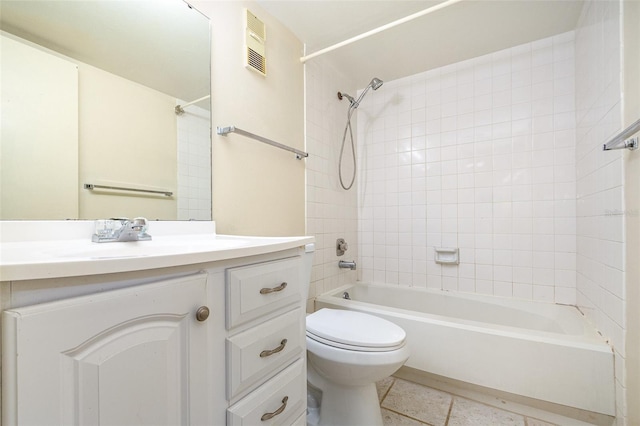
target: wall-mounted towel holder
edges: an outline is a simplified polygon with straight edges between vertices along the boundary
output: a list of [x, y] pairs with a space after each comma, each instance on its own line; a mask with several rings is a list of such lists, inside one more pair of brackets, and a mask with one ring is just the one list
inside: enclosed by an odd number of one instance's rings
[[638, 149], [639, 144], [638, 137], [630, 138], [633, 134], [640, 132], [640, 119], [639, 119], [633, 123], [605, 144], [603, 146], [604, 151], [621, 149], [625, 149], [634, 150]]
[[141, 193], [145, 194], [162, 195], [168, 197], [173, 196], [173, 192], [169, 191], [161, 190], [138, 189], [140, 188], [127, 187], [108, 185], [101, 185], [97, 184], [85, 183], [83, 187], [88, 190], [102, 189], [120, 191], [124, 191]]
[[229, 126], [225, 127], [217, 127], [217, 135], [225, 136], [229, 133], [237, 133], [270, 145], [284, 150], [292, 152], [296, 154], [296, 159], [300, 160], [309, 156], [309, 154], [305, 152], [296, 149], [280, 143], [263, 137], [244, 130], [238, 128], [234, 126]]

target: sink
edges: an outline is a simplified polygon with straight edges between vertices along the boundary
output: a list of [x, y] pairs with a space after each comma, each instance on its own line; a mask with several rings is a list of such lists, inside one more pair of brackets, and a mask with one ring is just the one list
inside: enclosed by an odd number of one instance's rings
[[303, 247], [312, 237], [284, 237], [240, 236], [216, 234], [213, 222], [171, 222], [153, 222], [149, 230], [153, 240], [147, 241], [93, 243], [90, 238], [96, 224], [92, 221], [2, 221], [0, 237], [0, 281], [31, 280], [117, 273], [208, 263], [259, 255]]

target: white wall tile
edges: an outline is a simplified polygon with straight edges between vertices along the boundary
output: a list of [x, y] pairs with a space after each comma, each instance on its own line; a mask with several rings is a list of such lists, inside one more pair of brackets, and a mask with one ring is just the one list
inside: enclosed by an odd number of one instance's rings
[[[338, 182], [339, 145], [346, 122], [346, 104], [337, 100], [335, 93], [337, 89], [351, 93], [356, 93], [354, 84], [327, 60], [320, 59], [305, 67], [307, 86], [307, 151], [311, 154], [306, 161], [307, 169], [307, 234], [316, 236], [316, 244], [310, 298], [344, 284], [356, 281], [357, 275], [361, 272], [361, 279], [370, 281], [377, 280], [384, 281], [388, 278], [384, 268], [380, 271], [375, 270], [377, 255], [374, 245], [373, 230], [378, 219], [379, 209], [369, 209], [358, 212], [355, 187], [350, 191], [343, 191]], [[380, 166], [375, 175], [384, 183], [385, 176], [378, 174], [385, 170], [385, 136], [392, 138], [396, 146], [399, 126], [396, 114], [391, 118], [372, 125], [368, 135], [375, 143], [367, 153], [367, 161]], [[335, 252], [335, 240], [340, 237], [345, 238], [350, 246], [345, 256], [338, 258]], [[337, 267], [338, 259], [359, 260], [358, 271], [343, 270]], [[393, 269], [398, 269], [394, 261], [398, 261], [397, 256], [386, 259], [385, 255], [394, 253], [390, 251], [383, 254], [383, 265], [390, 268], [389, 279], [394, 280]], [[359, 232], [365, 244], [359, 245], [357, 240]], [[385, 123], [392, 130], [386, 135]], [[352, 120], [355, 134], [357, 122]], [[357, 255], [361, 248], [362, 256]], [[369, 196], [374, 199], [372, 191]], [[403, 126], [402, 132], [407, 133]]]
[[[575, 260], [577, 223], [575, 219], [576, 163], [572, 154], [575, 144], [574, 67], [566, 62], [574, 59], [573, 34], [557, 39], [549, 38], [409, 77], [410, 85], [400, 81], [388, 82], [359, 108], [358, 147], [362, 179], [359, 183], [360, 256], [373, 252], [372, 262], [362, 262], [362, 277], [383, 277], [375, 271], [384, 271], [395, 283], [530, 299], [555, 301], [555, 286], [562, 286], [556, 297], [566, 303], [575, 284]], [[461, 264], [457, 267], [442, 267], [434, 262], [433, 247], [461, 247]], [[369, 129], [380, 127], [387, 148], [376, 149], [380, 143]], [[395, 201], [400, 207], [395, 220], [386, 220]], [[403, 90], [400, 102], [393, 95]], [[382, 162], [376, 157], [393, 157]]]
[[[611, 190], [622, 193], [624, 183], [622, 179], [621, 153], [617, 151], [602, 153], [601, 146], [608, 136], [621, 130], [620, 50], [621, 51], [620, 3], [590, 1], [585, 4], [575, 32], [575, 49], [572, 57], [569, 41], [553, 39], [554, 54], [560, 61], [554, 69], [554, 84], [561, 86], [564, 81], [572, 78], [571, 67], [580, 71], [573, 76], [575, 83], [574, 101], [575, 115], [570, 116], [562, 109], [571, 108], [571, 93], [558, 93], [559, 97], [554, 98], [554, 130], [576, 123], [575, 157], [577, 177], [575, 205], [558, 205], [554, 208], [561, 217], [576, 217], [576, 259], [556, 253], [556, 262], [562, 266], [576, 264], [576, 278], [562, 270], [555, 275], [564, 287], [558, 287], [560, 298], [571, 301], [569, 288], [576, 286], [576, 303], [614, 347], [617, 359], [622, 359], [624, 352], [624, 264], [624, 247], [621, 242], [624, 217], [607, 213], [624, 210], [622, 197], [613, 196]], [[624, 390], [620, 386], [616, 396], [619, 417], [624, 424]], [[556, 195], [567, 201], [572, 193], [563, 186], [557, 186]], [[624, 368], [616, 368], [616, 380], [619, 384], [624, 376]], [[567, 131], [557, 137], [558, 146], [567, 139]], [[565, 249], [570, 242], [565, 240], [560, 243]], [[574, 223], [564, 223], [568, 227], [573, 227]]]

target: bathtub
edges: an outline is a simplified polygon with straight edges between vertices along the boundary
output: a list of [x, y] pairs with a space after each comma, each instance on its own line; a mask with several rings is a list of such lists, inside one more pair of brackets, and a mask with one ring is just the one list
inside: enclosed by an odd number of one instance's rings
[[[348, 309], [373, 314], [389, 320], [405, 329], [411, 354], [406, 366], [437, 375], [518, 395], [608, 415], [615, 415], [614, 358], [612, 349], [573, 306], [460, 293], [377, 284], [359, 283], [341, 287], [316, 298], [315, 308]], [[348, 292], [351, 301], [343, 298], [343, 292]]]

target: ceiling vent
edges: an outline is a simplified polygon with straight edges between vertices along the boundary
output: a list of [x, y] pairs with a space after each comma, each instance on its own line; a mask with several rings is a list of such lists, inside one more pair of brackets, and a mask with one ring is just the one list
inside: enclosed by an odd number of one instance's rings
[[265, 51], [266, 31], [265, 24], [247, 9], [245, 9], [245, 20], [246, 24], [245, 31], [245, 43], [244, 66], [258, 73], [266, 77], [266, 62]]

